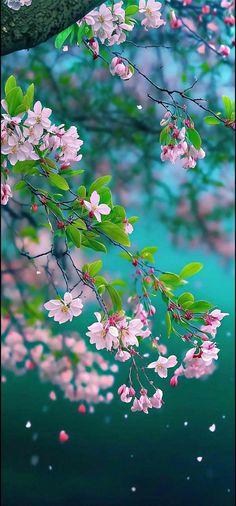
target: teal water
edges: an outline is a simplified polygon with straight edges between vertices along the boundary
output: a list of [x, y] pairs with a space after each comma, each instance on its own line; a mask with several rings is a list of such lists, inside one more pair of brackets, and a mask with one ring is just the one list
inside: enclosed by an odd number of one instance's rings
[[[224, 267], [213, 254], [206, 255], [199, 251], [176, 249], [171, 245], [163, 228], [152, 220], [152, 216], [145, 217], [137, 227], [132, 241], [144, 245], [159, 245], [157, 260], [159, 268], [177, 272], [189, 261], [203, 261], [206, 267], [192, 281], [196, 295], [200, 299], [209, 299], [230, 315], [224, 322], [217, 336], [217, 342], [221, 350], [218, 367], [214, 374], [206, 380], [183, 380], [175, 390], [164, 383], [165, 406], [148, 414], [131, 414], [128, 407], [115, 398], [110, 405], [97, 406], [94, 414], [78, 414], [76, 405], [65, 400], [59, 394], [56, 402], [51, 402], [48, 397], [52, 385], [39, 382], [37, 374], [33, 371], [20, 378], [7, 373], [7, 382], [2, 385], [2, 420], [3, 476], [2, 506], [218, 506], [231, 506], [235, 505], [234, 492], [234, 413], [233, 404], [234, 382], [234, 314], [233, 279], [232, 267]], [[129, 272], [126, 263], [112, 254], [105, 266], [118, 276], [122, 269]], [[163, 317], [162, 310], [157, 309], [155, 327], [156, 335], [160, 335]], [[58, 443], [58, 432], [63, 429], [70, 435], [70, 439], [64, 446]], [[122, 367], [116, 378], [116, 388], [127, 376]], [[179, 346], [174, 336], [169, 348], [173, 352]], [[216, 431], [211, 433], [208, 426], [216, 424]], [[31, 421], [31, 429], [25, 427], [27, 421]], [[203, 457], [202, 463], [195, 460], [199, 456]]]

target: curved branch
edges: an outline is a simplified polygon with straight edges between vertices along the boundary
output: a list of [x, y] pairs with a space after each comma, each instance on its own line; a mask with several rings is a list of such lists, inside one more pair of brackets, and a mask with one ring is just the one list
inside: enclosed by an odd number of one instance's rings
[[5, 5], [5, 0], [1, 0], [1, 37], [2, 41], [1, 50], [1, 55], [6, 55], [19, 50], [25, 49], [29, 49], [46, 41], [51, 37], [59, 33], [83, 17], [94, 8], [102, 3], [102, 0], [33, 0], [31, 6], [27, 7], [23, 7], [17, 11], [12, 10]]

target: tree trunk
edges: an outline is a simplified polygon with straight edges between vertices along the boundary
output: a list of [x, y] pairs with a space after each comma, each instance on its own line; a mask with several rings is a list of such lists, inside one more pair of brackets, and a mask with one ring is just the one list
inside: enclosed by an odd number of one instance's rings
[[33, 0], [31, 6], [19, 8], [18, 12], [6, 7], [5, 0], [1, 0], [1, 36], [2, 40], [1, 49], [1, 55], [5, 55], [23, 49], [28, 49], [48, 40], [52, 36], [57, 34], [83, 17], [94, 8], [102, 3], [102, 0]]

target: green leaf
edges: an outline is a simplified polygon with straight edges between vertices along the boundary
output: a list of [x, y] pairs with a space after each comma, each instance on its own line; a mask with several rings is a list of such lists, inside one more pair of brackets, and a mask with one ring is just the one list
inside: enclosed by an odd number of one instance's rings
[[21, 88], [17, 86], [17, 87], [12, 88], [7, 94], [6, 96], [6, 100], [8, 109], [9, 115], [12, 116], [16, 115], [16, 110], [18, 106], [22, 105], [23, 99], [23, 94]]
[[35, 165], [35, 163], [38, 161], [32, 160], [28, 160], [24, 161], [18, 161], [13, 167], [13, 172], [16, 173], [20, 173], [24, 174], [30, 171]]
[[55, 40], [55, 47], [58, 49], [60, 49], [63, 45], [71, 33], [73, 29], [73, 25], [69, 27], [65, 29], [65, 30], [58, 34]]
[[123, 229], [118, 225], [108, 221], [106, 221], [101, 223], [96, 226], [97, 229], [102, 231], [103, 232], [111, 239], [125, 246], [130, 246], [130, 242], [128, 237], [125, 233]]
[[17, 83], [14, 75], [11, 75], [7, 80], [5, 84], [5, 95], [7, 95], [13, 88], [17, 87]]
[[53, 213], [57, 216], [62, 219], [64, 219], [63, 213], [62, 212], [60, 208], [54, 203], [49, 200], [47, 202], [47, 207], [52, 210]]
[[94, 239], [87, 238], [83, 237], [82, 240], [82, 245], [85, 247], [92, 249], [92, 250], [102, 252], [107, 253], [107, 250], [104, 244]]
[[85, 222], [79, 218], [77, 218], [74, 222], [73, 220], [73, 225], [77, 227], [78, 228], [85, 230], [87, 230], [87, 227]]
[[139, 219], [139, 217], [137, 216], [133, 216], [129, 218], [128, 219], [129, 223], [132, 224], [136, 223]]
[[167, 272], [163, 274], [162, 273], [159, 279], [163, 282], [168, 285], [178, 286], [181, 285], [181, 281], [179, 276], [175, 274], [170, 272]]
[[194, 262], [188, 264], [182, 269], [180, 273], [180, 277], [184, 278], [193, 276], [194, 275], [203, 269], [203, 264], [199, 262]]
[[27, 183], [24, 181], [20, 181], [16, 183], [13, 187], [13, 191], [17, 191], [23, 189], [27, 187]]
[[112, 197], [111, 189], [102, 187], [99, 191], [100, 197], [100, 203], [107, 204], [111, 209], [113, 208]]
[[95, 280], [95, 284], [97, 287], [104, 286], [104, 288], [107, 284], [107, 283], [106, 279], [102, 276], [96, 276]]
[[226, 115], [226, 118], [230, 119], [231, 115], [231, 114], [234, 110], [234, 105], [230, 98], [227, 96], [222, 96], [222, 100], [223, 102]]
[[166, 313], [166, 318], [165, 316], [166, 321], [167, 333], [167, 337], [169, 338], [171, 334], [172, 329], [172, 325], [170, 315], [168, 311]]
[[193, 313], [204, 313], [211, 309], [213, 306], [212, 304], [207, 301], [201, 300], [200, 301], [196, 301], [191, 305], [190, 305], [188, 309]]
[[78, 27], [77, 34], [77, 44], [80, 45], [86, 32], [86, 24], [84, 23]]
[[130, 261], [128, 262], [132, 262], [132, 258], [128, 253], [124, 252], [123, 252], [119, 254], [120, 257], [124, 259]]
[[153, 246], [154, 247], [146, 247], [142, 249], [141, 254], [141, 255], [145, 255], [147, 253], [152, 253], [150, 254], [157, 253], [155, 252], [159, 249], [158, 248]]
[[117, 218], [123, 221], [125, 219], [126, 215], [125, 210], [122, 206], [118, 205], [117, 205], [115, 206], [114, 206], [111, 213], [110, 214], [110, 218], [112, 219], [114, 218], [112, 217]]
[[78, 188], [77, 193], [77, 195], [82, 198], [85, 198], [86, 196], [86, 190], [85, 186], [82, 186], [82, 185]]
[[136, 5], [132, 5], [128, 6], [125, 10], [125, 14], [126, 16], [130, 16], [136, 14], [139, 10], [138, 6]]
[[33, 104], [34, 94], [34, 84], [32, 83], [27, 89], [25, 96], [23, 98], [23, 103], [25, 107], [26, 111], [27, 110], [31, 108]]
[[111, 298], [113, 304], [114, 312], [122, 310], [122, 301], [120, 296], [116, 289], [113, 286], [107, 283], [106, 288]]
[[161, 131], [159, 140], [160, 144], [167, 144], [170, 138], [170, 130], [169, 126], [167, 126]]
[[195, 148], [195, 149], [199, 150], [201, 148], [201, 144], [202, 144], [201, 138], [199, 134], [196, 130], [192, 128], [188, 128], [187, 131], [188, 137], [190, 141], [193, 145]]
[[93, 277], [102, 269], [102, 266], [103, 264], [101, 260], [99, 260], [94, 262], [93, 262], [89, 264], [89, 266], [88, 270], [89, 274]]
[[192, 305], [194, 301], [194, 296], [189, 292], [184, 292], [178, 299], [178, 304], [185, 309], [190, 305]]
[[221, 123], [220, 120], [219, 120], [216, 118], [212, 116], [207, 116], [203, 118], [205, 119], [204, 120], [206, 124], [212, 125], [216, 125]]
[[67, 182], [63, 177], [59, 175], [54, 173], [50, 173], [48, 177], [48, 179], [52, 185], [62, 190], [66, 190], [65, 191], [69, 190], [69, 186]]
[[107, 175], [105, 176], [100, 177], [94, 181], [91, 185], [89, 190], [89, 194], [92, 194], [93, 191], [97, 191], [98, 192], [101, 188], [105, 186], [111, 181], [112, 177], [113, 176]]
[[81, 235], [78, 229], [72, 225], [68, 225], [66, 228], [66, 234], [67, 234], [69, 238], [73, 243], [76, 247], [80, 248], [81, 244]]

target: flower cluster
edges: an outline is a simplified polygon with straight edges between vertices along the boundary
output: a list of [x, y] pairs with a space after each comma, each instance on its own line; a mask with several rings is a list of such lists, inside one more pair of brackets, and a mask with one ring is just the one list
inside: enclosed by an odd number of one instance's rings
[[[22, 318], [17, 316], [17, 325], [19, 329], [11, 325], [9, 320], [4, 318], [2, 322], [2, 327], [5, 337], [2, 344], [1, 357], [2, 367], [7, 370], [13, 371], [16, 375], [21, 375], [34, 369], [38, 370], [40, 378], [44, 381], [50, 382], [61, 390], [64, 394], [65, 398], [78, 403], [85, 402], [92, 408], [94, 404], [103, 402], [108, 404], [114, 396], [110, 390], [114, 382], [114, 374], [118, 369], [117, 365], [110, 366], [106, 360], [99, 353], [89, 351], [85, 343], [76, 332], [66, 336], [60, 335], [51, 335], [47, 329], [40, 327], [30, 328], [26, 326]], [[49, 396], [51, 400], [55, 400], [56, 396], [55, 392], [50, 392]]]
[[127, 361], [131, 356], [132, 350], [130, 354], [129, 348], [133, 346], [139, 347], [139, 338], [143, 339], [149, 336], [151, 333], [149, 329], [144, 329], [144, 323], [138, 318], [129, 318], [122, 313], [113, 313], [108, 319], [102, 320], [101, 314], [96, 312], [95, 314], [97, 321], [88, 327], [89, 332], [86, 334], [90, 339], [90, 343], [95, 345], [98, 350], [106, 348], [108, 351], [117, 350], [115, 358], [119, 361]]
[[[123, 7], [123, 2], [121, 1], [112, 4], [112, 6], [108, 6], [104, 3], [98, 8], [93, 10], [80, 21], [78, 22], [79, 26], [84, 22], [91, 27], [92, 33], [94, 37], [100, 40], [102, 44], [106, 44], [109, 46], [124, 43], [128, 32], [132, 31], [135, 25], [134, 19], [129, 16], [128, 12]], [[147, 30], [149, 28], [158, 28], [166, 23], [161, 18], [160, 10], [163, 4], [154, 0], [140, 0], [137, 10], [135, 9], [134, 14], [139, 13], [144, 16], [140, 24]], [[94, 46], [92, 48], [97, 55], [99, 54], [99, 48]]]
[[133, 400], [133, 403], [131, 409], [132, 412], [141, 411], [148, 415], [148, 409], [154, 408], [158, 409], [161, 408], [163, 401], [162, 402], [163, 393], [161, 389], [156, 389], [154, 395], [148, 398], [148, 392], [145, 388], [141, 388], [139, 397], [140, 398], [136, 397], [136, 392], [132, 387], [128, 387], [124, 384], [118, 388], [118, 393], [122, 402], [129, 403]]
[[[202, 148], [196, 149], [189, 139], [189, 131], [193, 131], [193, 125], [188, 121], [190, 120], [185, 120], [185, 126], [178, 127], [178, 119], [172, 115], [169, 111], [165, 113], [164, 117], [161, 121], [161, 126], [165, 126], [165, 138], [166, 144], [161, 145], [161, 159], [163, 162], [168, 161], [172, 164], [175, 164], [180, 159], [184, 168], [187, 169], [193, 168], [196, 166], [198, 159], [203, 159], [205, 156], [205, 152]], [[185, 127], [188, 125], [188, 128]]]
[[79, 137], [76, 127], [72, 126], [66, 131], [64, 125], [56, 126], [51, 123], [50, 117], [52, 113], [51, 109], [42, 106], [41, 102], [37, 101], [34, 105], [33, 110], [28, 110], [26, 119], [25, 113], [21, 113], [13, 117], [8, 113], [8, 108], [5, 100], [2, 100], [2, 106], [7, 113], [2, 114], [1, 129], [1, 139], [2, 143], [1, 148], [1, 153], [7, 156], [8, 161], [14, 166], [18, 161], [33, 160], [39, 160], [41, 155], [45, 155], [45, 152], [50, 153], [54, 153], [55, 157], [62, 165], [66, 163], [70, 164], [81, 160], [82, 156], [78, 153], [83, 142]]

